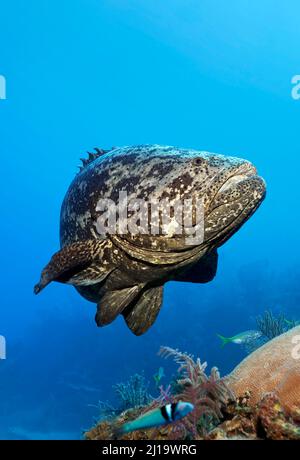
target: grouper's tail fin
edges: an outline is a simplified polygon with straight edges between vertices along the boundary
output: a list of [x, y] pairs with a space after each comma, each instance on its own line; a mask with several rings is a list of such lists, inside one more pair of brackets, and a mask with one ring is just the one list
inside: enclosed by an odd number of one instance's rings
[[[39, 283], [34, 286], [34, 293], [37, 294], [43, 290], [50, 282], [55, 281], [77, 285], [85, 285], [94, 284], [104, 279], [107, 275], [107, 269], [100, 263], [106, 242], [102, 240], [84, 240], [66, 246], [52, 256], [50, 261], [43, 270], [41, 276]], [[97, 265], [94, 261], [98, 261]]]
[[221, 342], [222, 342], [221, 344], [221, 348], [222, 348], [227, 344], [231, 342], [231, 338], [228, 338], [223, 336], [219, 334], [217, 334], [217, 337], [220, 338]]

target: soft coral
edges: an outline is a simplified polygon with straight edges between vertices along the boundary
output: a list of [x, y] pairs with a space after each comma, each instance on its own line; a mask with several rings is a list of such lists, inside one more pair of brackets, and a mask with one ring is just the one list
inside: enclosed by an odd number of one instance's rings
[[225, 406], [229, 399], [233, 399], [234, 396], [227, 386], [225, 382], [221, 377], [216, 367], [212, 367], [210, 375], [206, 375], [207, 362], [201, 363], [199, 358], [195, 361], [193, 356], [175, 349], [168, 347], [160, 347], [159, 355], [165, 358], [172, 357], [179, 366], [178, 373], [183, 376], [177, 381], [183, 390], [177, 395], [175, 399], [191, 402], [195, 408], [182, 422], [187, 432], [191, 434], [194, 438], [205, 433], [207, 425], [214, 421], [217, 422], [222, 418], [221, 408]]

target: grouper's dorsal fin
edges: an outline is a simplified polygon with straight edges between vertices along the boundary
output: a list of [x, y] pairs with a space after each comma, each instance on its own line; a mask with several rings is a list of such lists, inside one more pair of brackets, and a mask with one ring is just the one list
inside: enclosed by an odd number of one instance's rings
[[79, 166], [79, 172], [83, 171], [82, 170], [96, 159], [114, 149], [105, 150], [96, 147], [94, 148], [95, 152], [87, 152], [88, 156], [87, 158], [81, 158], [82, 165]]
[[83, 240], [66, 246], [52, 256], [50, 261], [43, 270], [41, 276], [39, 283], [34, 288], [34, 292], [37, 294], [51, 282], [54, 281], [76, 285], [88, 285], [97, 283], [101, 281], [112, 271], [114, 267], [108, 264], [101, 263], [105, 251], [111, 243], [107, 240]]

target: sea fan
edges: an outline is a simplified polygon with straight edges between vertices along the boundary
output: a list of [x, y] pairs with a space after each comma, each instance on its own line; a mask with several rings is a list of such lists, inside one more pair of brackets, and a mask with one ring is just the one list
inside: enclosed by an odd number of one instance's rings
[[182, 388], [181, 394], [176, 395], [176, 399], [191, 402], [195, 408], [182, 422], [187, 430], [194, 438], [207, 432], [211, 425], [219, 422], [222, 417], [222, 409], [230, 399], [234, 399], [234, 396], [227, 386], [224, 380], [221, 378], [217, 368], [213, 367], [209, 376], [205, 372], [207, 366], [207, 362], [201, 363], [199, 358], [195, 361], [193, 356], [175, 349], [168, 347], [160, 347], [159, 355], [165, 358], [172, 357], [179, 366], [178, 373], [183, 376], [177, 381]]

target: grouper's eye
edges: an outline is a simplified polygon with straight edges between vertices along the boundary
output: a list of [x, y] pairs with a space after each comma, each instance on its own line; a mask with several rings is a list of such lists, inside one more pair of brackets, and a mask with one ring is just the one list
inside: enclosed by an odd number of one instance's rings
[[203, 165], [204, 160], [201, 158], [195, 158], [193, 161], [193, 163], [195, 166], [199, 166]]

